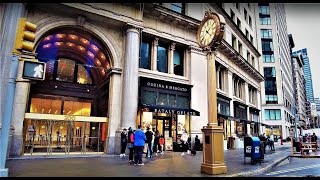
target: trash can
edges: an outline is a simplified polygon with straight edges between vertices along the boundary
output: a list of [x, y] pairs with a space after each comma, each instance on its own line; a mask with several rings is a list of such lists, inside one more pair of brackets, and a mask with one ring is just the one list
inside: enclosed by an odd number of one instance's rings
[[259, 138], [257, 137], [244, 137], [244, 162], [245, 164], [245, 159], [246, 157], [250, 157], [251, 158], [251, 162], [252, 166], [255, 162], [260, 162], [260, 165], [263, 159], [262, 156], [263, 152], [263, 148], [261, 148], [261, 143]]

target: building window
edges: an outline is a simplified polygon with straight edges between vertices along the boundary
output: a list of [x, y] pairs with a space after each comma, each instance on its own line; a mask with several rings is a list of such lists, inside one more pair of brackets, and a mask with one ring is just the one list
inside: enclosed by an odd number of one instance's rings
[[270, 77], [276, 77], [276, 74], [275, 67], [264, 67], [264, 77], [267, 77], [265, 78]]
[[254, 87], [253, 88], [250, 84], [248, 88], [249, 90], [249, 102], [252, 104], [256, 105], [257, 101], [255, 100], [257, 100], [256, 95], [257, 97], [257, 91]]
[[253, 43], [253, 38], [250, 34], [250, 42]]
[[281, 120], [281, 110], [273, 109], [265, 109], [265, 120]]
[[244, 7], [244, 18], [246, 22], [247, 20], [247, 11]]
[[232, 36], [232, 46], [235, 50], [236, 48], [236, 38], [233, 34]]
[[270, 15], [270, 7], [268, 6], [259, 6], [259, 15]]
[[235, 14], [230, 8], [230, 16], [233, 21], [235, 21]]
[[[277, 91], [276, 84], [276, 80], [265, 80], [265, 91], [270, 92], [276, 92]], [[270, 93], [265, 93], [268, 94]]]
[[252, 55], [251, 60], [251, 64], [255, 69], [255, 59]]
[[265, 95], [266, 103], [267, 104], [277, 104], [278, 100], [277, 95]]
[[275, 62], [274, 57], [274, 55], [272, 54], [264, 54], [262, 55], [263, 61], [263, 62], [268, 63], [274, 63]]
[[243, 53], [242, 50], [243, 52], [242, 45], [238, 40], [238, 51], [241, 56], [243, 55]]
[[251, 52], [247, 51], [247, 59], [246, 59], [249, 63], [250, 59], [250, 53]]
[[270, 17], [260, 17], [260, 25], [271, 25], [271, 21]]
[[141, 102], [142, 104], [151, 105], [156, 105], [157, 96], [157, 92], [150, 91], [146, 91], [142, 90], [141, 97]]
[[167, 64], [168, 66], [167, 57], [167, 48], [163, 46], [158, 45], [157, 50], [157, 69], [160, 73], [161, 72], [167, 73], [168, 72], [168, 68]]
[[239, 28], [240, 30], [241, 28], [241, 20], [240, 22], [239, 18], [237, 18], [237, 25]]
[[244, 88], [244, 84], [242, 80], [237, 77], [234, 77], [233, 86], [234, 84], [234, 90], [233, 92], [234, 96], [235, 96], [241, 99], [244, 99], [244, 95], [243, 92]]
[[85, 66], [78, 64], [78, 70], [77, 79], [77, 83], [82, 84], [92, 84], [92, 81], [90, 76], [89, 71]]
[[146, 41], [142, 41], [141, 46], [140, 63], [140, 68], [149, 69], [150, 69], [151, 65], [150, 67], [151, 57], [151, 43]]
[[171, 10], [172, 10], [179, 13], [184, 14], [185, 12], [185, 4], [183, 3], [171, 3]]
[[245, 29], [245, 33], [248, 40], [249, 38], [249, 33], [247, 29]]
[[251, 29], [252, 27], [252, 19], [250, 15], [249, 16], [249, 25]]
[[236, 7], [239, 11], [240, 7], [240, 4], [238, 3], [236, 3]]
[[173, 60], [174, 66], [174, 74], [177, 75], [183, 76], [184, 75], [183, 71], [184, 73], [184, 67], [183, 69], [184, 63], [184, 54], [182, 50], [178, 49], [177, 48], [174, 52]]
[[184, 108], [189, 108], [189, 97], [185, 96], [182, 96], [178, 95], [177, 98], [177, 107]]
[[249, 9], [251, 10], [251, 4], [249, 3], [247, 3]]
[[74, 78], [75, 65], [75, 61], [64, 59], [59, 59], [58, 63], [57, 74], [56, 80], [59, 81], [69, 82], [73, 82]]
[[268, 41], [262, 40], [262, 51], [269, 51], [267, 52], [273, 51], [273, 42], [272, 41]]
[[261, 29], [260, 31], [262, 39], [263, 38], [272, 38], [272, 30], [270, 29]]

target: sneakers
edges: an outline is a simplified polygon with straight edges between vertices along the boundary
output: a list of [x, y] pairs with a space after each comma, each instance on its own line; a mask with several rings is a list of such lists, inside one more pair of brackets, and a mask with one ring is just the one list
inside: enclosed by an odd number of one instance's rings
[[144, 163], [140, 163], [142, 164], [138, 164], [136, 165], [143, 166], [144, 166]]
[[159, 153], [162, 155], [165, 153], [163, 152]]
[[120, 154], [120, 157], [125, 157], [127, 155], [124, 154]]
[[181, 156], [185, 155], [184, 151], [182, 154], [181, 152]]

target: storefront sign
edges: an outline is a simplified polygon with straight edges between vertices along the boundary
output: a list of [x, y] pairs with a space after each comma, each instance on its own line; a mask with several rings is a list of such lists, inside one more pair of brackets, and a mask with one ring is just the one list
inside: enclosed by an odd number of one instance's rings
[[162, 109], [154, 109], [154, 112], [159, 113], [163, 113], [170, 114], [170, 113], [174, 114], [176, 113], [178, 115], [186, 115], [195, 116], [199, 116], [197, 112], [191, 111], [182, 110], [178, 110]]
[[164, 89], [173, 90], [184, 92], [186, 92], [189, 90], [186, 88], [180, 87], [171, 85], [167, 85], [158, 83], [151, 82], [147, 82], [146, 85], [149, 87], [153, 87], [160, 88]]
[[173, 142], [172, 137], [167, 137], [169, 138], [165, 138], [165, 150], [168, 151], [168, 150], [171, 151], [173, 150]]

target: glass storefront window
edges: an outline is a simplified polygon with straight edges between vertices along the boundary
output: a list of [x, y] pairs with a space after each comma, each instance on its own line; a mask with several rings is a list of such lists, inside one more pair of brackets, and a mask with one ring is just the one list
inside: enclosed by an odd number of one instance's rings
[[189, 97], [186, 96], [182, 96], [178, 95], [177, 100], [177, 107], [185, 108], [189, 108]]
[[61, 81], [69, 82], [73, 82], [74, 78], [75, 62], [70, 60], [65, 59], [61, 59], [58, 61], [58, 65], [57, 74], [56, 80]]
[[83, 65], [78, 65], [78, 69], [77, 82], [80, 84], [92, 84], [92, 80], [91, 80], [89, 72], [87, 71]]
[[53, 79], [53, 75], [55, 63], [55, 61], [50, 61], [46, 62], [46, 67], [45, 78], [49, 80], [52, 80]]
[[51, 99], [37, 98], [32, 98], [31, 100], [30, 113], [34, 113], [49, 114], [61, 114], [61, 107], [62, 101], [60, 100]]
[[149, 91], [142, 91], [141, 96], [141, 102], [142, 104], [151, 105], [155, 105], [156, 103], [157, 96], [157, 92]]
[[157, 105], [160, 105], [167, 106], [168, 104], [167, 94], [165, 93], [159, 93], [159, 95], [157, 101]]
[[142, 115], [142, 130], [145, 131], [146, 131], [147, 127], [151, 128], [152, 131], [153, 125], [152, 127], [153, 121], [152, 123], [153, 119], [153, 113], [151, 112], [143, 112]]

